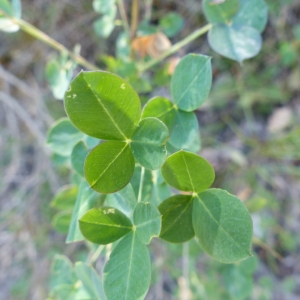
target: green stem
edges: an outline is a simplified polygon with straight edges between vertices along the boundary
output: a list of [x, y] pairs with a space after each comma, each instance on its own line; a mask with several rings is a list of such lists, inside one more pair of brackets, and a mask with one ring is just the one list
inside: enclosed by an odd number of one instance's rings
[[94, 264], [101, 253], [104, 249], [106, 247], [103, 245], [99, 245], [99, 246], [95, 252], [94, 253], [90, 260], [90, 264]]
[[29, 23], [21, 19], [18, 19], [8, 15], [1, 8], [0, 10], [0, 15], [3, 15], [19, 26], [21, 30], [25, 32], [39, 40], [43, 42], [49, 46], [55, 49], [61, 53], [67, 53], [69, 57], [73, 59], [75, 61], [80, 65], [86, 68], [91, 70], [95, 70], [100, 69], [95, 65], [94, 65], [89, 62], [84, 58], [81, 56], [70, 51], [64, 46], [53, 39], [40, 30]]
[[138, 200], [136, 201], [141, 202], [142, 198], [143, 183], [144, 179], [145, 169], [144, 167], [141, 167], [141, 172], [140, 183], [139, 187]]
[[152, 67], [167, 57], [175, 53], [182, 48], [191, 42], [207, 32], [211, 29], [213, 25], [212, 24], [208, 24], [204, 26], [195, 31], [182, 40], [175, 44], [166, 51], [158, 58], [152, 60], [144, 64], [139, 66], [138, 69], [141, 73]]

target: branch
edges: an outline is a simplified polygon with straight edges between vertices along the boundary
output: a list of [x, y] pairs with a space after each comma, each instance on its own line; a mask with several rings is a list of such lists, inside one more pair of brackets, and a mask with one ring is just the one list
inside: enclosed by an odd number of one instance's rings
[[204, 26], [195, 31], [182, 40], [175, 44], [161, 55], [160, 57], [152, 60], [142, 65], [138, 66], [138, 70], [142, 73], [148, 69], [149, 69], [167, 57], [175, 53], [182, 48], [197, 38], [209, 31], [213, 26], [212, 24], [208, 24]]
[[63, 45], [56, 41], [40, 30], [34, 26], [27, 22], [21, 19], [18, 19], [7, 14], [1, 9], [0, 10], [0, 15], [3, 15], [19, 26], [21, 30], [25, 32], [39, 40], [43, 42], [49, 46], [55, 49], [61, 53], [67, 53], [69, 57], [73, 59], [75, 61], [80, 65], [88, 69], [93, 70], [97, 70], [100, 68], [95, 65], [94, 65], [89, 62], [84, 58], [81, 56], [70, 51]]

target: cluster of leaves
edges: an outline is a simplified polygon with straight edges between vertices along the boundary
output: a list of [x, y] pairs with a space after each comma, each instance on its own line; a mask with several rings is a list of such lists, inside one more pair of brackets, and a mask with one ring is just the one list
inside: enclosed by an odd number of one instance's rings
[[96, 272], [90, 265], [80, 262], [78, 262], [73, 266], [69, 259], [67, 257], [60, 255], [56, 255], [52, 263], [51, 269], [50, 286], [51, 292], [47, 300], [62, 299], [105, 299], [104, 291], [103, 291], [101, 279]]
[[[214, 258], [222, 262], [231, 263], [251, 256], [252, 222], [248, 211], [239, 199], [220, 189], [209, 189], [214, 180], [214, 170], [206, 160], [196, 154], [182, 150], [191, 147], [199, 134], [197, 121], [193, 111], [205, 101], [211, 86], [211, 72], [210, 57], [192, 54], [182, 59], [172, 78], [171, 91], [174, 102], [161, 97], [151, 99], [141, 112], [139, 97], [130, 85], [120, 77], [107, 72], [81, 72], [72, 82], [70, 88], [65, 95], [65, 109], [72, 123], [65, 119], [60, 121], [52, 127], [48, 137], [48, 143], [54, 150], [61, 149], [60, 154], [70, 155], [73, 167], [82, 177], [70, 223], [67, 241], [72, 242], [85, 238], [93, 243], [104, 245], [121, 240], [114, 248], [104, 269], [103, 284], [107, 299], [139, 299], [145, 296], [149, 287], [151, 276], [150, 256], [147, 247], [153, 237], [158, 237], [173, 243], [183, 243], [196, 236], [203, 249]], [[94, 141], [104, 140], [88, 153], [88, 147], [82, 140], [87, 140], [89, 135]], [[71, 147], [61, 142], [68, 137], [58, 128], [63, 125], [70, 127], [71, 138], [67, 140]], [[184, 193], [172, 196], [167, 184]], [[96, 191], [103, 195], [113, 193], [95, 201]], [[191, 116], [195, 121], [196, 127], [187, 126]], [[57, 198], [53, 202], [57, 206]], [[118, 277], [118, 285], [114, 284]], [[155, 178], [154, 183], [148, 183]]]
[[241, 62], [258, 54], [262, 45], [261, 33], [265, 28], [267, 21], [268, 8], [263, 0], [254, 0], [250, 1], [246, 0], [231, 0], [223, 1], [203, 0], [203, 6], [205, 15], [208, 21], [214, 25], [210, 31], [208, 37], [209, 43], [213, 50], [225, 57]]
[[107, 38], [112, 32], [115, 26], [115, 21], [117, 10], [116, 3], [115, 5], [115, 0], [94, 0], [93, 3], [93, 7], [95, 11], [96, 12], [102, 15], [102, 16], [95, 21], [93, 25], [95, 31], [98, 36], [103, 38]]
[[[49, 85], [52, 91], [54, 98], [59, 100], [63, 100], [65, 92], [67, 89], [73, 76], [73, 73], [77, 65], [74, 61], [70, 59], [66, 53], [63, 53], [57, 57], [52, 58], [46, 65], [45, 74]], [[79, 53], [80, 46], [76, 46], [73, 53]]]

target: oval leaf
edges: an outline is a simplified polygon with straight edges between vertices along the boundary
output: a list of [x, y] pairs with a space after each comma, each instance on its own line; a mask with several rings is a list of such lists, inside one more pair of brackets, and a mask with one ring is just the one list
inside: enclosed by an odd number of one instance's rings
[[82, 176], [84, 176], [84, 163], [85, 159], [88, 154], [88, 150], [86, 145], [82, 140], [75, 145], [71, 154], [71, 162], [72, 166], [77, 173]]
[[52, 224], [55, 229], [59, 232], [63, 234], [67, 234], [69, 229], [70, 221], [71, 223], [72, 212], [68, 211], [61, 211], [59, 212], [53, 216], [52, 220]]
[[169, 137], [169, 133], [168, 129], [164, 123], [159, 120], [155, 118], [147, 118], [142, 120], [133, 135], [130, 144], [134, 156], [139, 163], [146, 168], [152, 170], [160, 168], [165, 161], [167, 156], [166, 143]]
[[193, 111], [201, 106], [206, 99], [209, 93], [212, 83], [212, 79], [211, 58], [207, 56], [194, 54], [189, 54], [182, 59], [177, 66], [171, 80], [171, 93], [174, 101], [180, 109], [188, 112]]
[[73, 210], [76, 199], [78, 192], [78, 187], [75, 185], [66, 185], [59, 189], [50, 204], [52, 208], [53, 207], [57, 209], [64, 210]]
[[80, 185], [79, 190], [73, 212], [68, 234], [66, 241], [66, 243], [69, 243], [84, 240], [84, 237], [83, 237], [79, 228], [79, 224], [78, 221], [81, 216], [87, 211], [91, 208], [95, 206], [95, 203], [100, 200], [101, 195], [100, 195], [90, 188], [86, 181], [83, 181]]
[[185, 112], [180, 110], [176, 110], [175, 115], [175, 120], [174, 125], [172, 129], [171, 134], [169, 141], [169, 144], [176, 149], [181, 149], [190, 151], [194, 152], [198, 152], [201, 147], [200, 134], [198, 122], [197, 118], [194, 112]]
[[89, 294], [90, 299], [104, 300], [105, 298], [104, 292], [101, 280], [94, 268], [89, 265], [82, 262], [76, 262], [74, 268], [74, 270], [78, 279], [81, 280], [84, 287], [87, 291]]
[[162, 226], [161, 230], [160, 237], [161, 238], [169, 242], [176, 243], [182, 243], [187, 241], [194, 237], [195, 233], [194, 232], [192, 221], [192, 210], [193, 206], [192, 195], [177, 195], [169, 198], [164, 201], [160, 204], [158, 208], [162, 216]]
[[193, 215], [193, 224], [196, 236], [198, 237], [200, 244], [205, 251], [218, 261], [225, 263], [232, 263], [246, 258], [251, 256], [252, 226], [252, 221], [248, 211], [244, 204], [236, 197], [223, 190], [217, 189], [210, 189], [199, 194], [194, 198]]
[[67, 118], [61, 118], [54, 123], [51, 127], [48, 132], [47, 143], [52, 152], [56, 153], [62, 156], [67, 156], [71, 155], [74, 145], [84, 138], [84, 134], [77, 130]]
[[[206, 18], [209, 22], [214, 23], [225, 23], [231, 19], [237, 12], [239, 8], [239, 0], [228, 0], [222, 1], [204, 0], [203, 3], [203, 7]], [[250, 0], [245, 0], [248, 1]]]
[[93, 3], [93, 7], [95, 11], [96, 12], [100, 14], [109, 14], [109, 13], [113, 8], [113, 7], [115, 4], [115, 0], [94, 0]]
[[196, 154], [184, 151], [179, 151], [168, 157], [167, 161], [165, 163], [162, 168], [162, 174], [166, 182], [170, 185], [181, 191], [196, 192], [200, 192], [205, 190], [211, 186], [214, 181], [215, 175], [213, 168], [207, 160]]
[[143, 109], [142, 116], [143, 119], [149, 117], [155, 117], [162, 121], [168, 128], [171, 132], [173, 125], [175, 121], [175, 115], [176, 117], [174, 104], [169, 100], [163, 97], [156, 97], [151, 99], [146, 103], [146, 104]]
[[108, 140], [126, 140], [131, 137], [140, 119], [141, 111], [139, 97], [131, 86], [119, 76], [107, 72], [99, 71], [91, 72], [80, 72], [78, 76], [71, 82], [70, 88], [65, 95], [65, 108], [68, 115], [74, 125], [83, 132], [91, 136]]
[[148, 290], [151, 278], [151, 269], [150, 256], [147, 247], [142, 243], [134, 232], [131, 232], [122, 239], [113, 250], [110, 256], [109, 260], [105, 266], [103, 280], [105, 293], [108, 300], [113, 300], [118, 299], [127, 300], [144, 299], [145, 296]]
[[268, 16], [268, 8], [265, 2], [266, 1], [260, 0], [239, 0], [240, 4], [240, 7], [236, 15], [233, 17], [232, 21], [236, 24], [240, 24], [249, 26], [254, 28], [261, 32], [263, 31], [266, 25]]
[[153, 237], [158, 237], [160, 233], [161, 227], [161, 215], [157, 208], [152, 204], [148, 202], [139, 202], [136, 206], [133, 214], [134, 224], [136, 227], [136, 232], [141, 241], [148, 245]]
[[109, 141], [99, 145], [92, 150], [88, 155], [85, 162], [85, 176], [87, 181], [93, 189], [101, 193], [113, 193], [125, 187], [129, 182], [133, 174], [135, 162], [130, 148], [127, 143], [115, 141]]
[[88, 211], [79, 219], [79, 223], [80, 229], [84, 237], [88, 240], [94, 243], [99, 244], [108, 244], [116, 241], [128, 233], [132, 230], [132, 225], [130, 220], [122, 213], [118, 210], [114, 208], [110, 207], [103, 207], [99, 208], [94, 208]]
[[247, 26], [243, 26], [236, 24], [229, 25], [223, 24], [218, 24], [213, 27], [210, 31], [208, 35], [208, 39], [209, 43], [213, 50], [221, 55], [234, 60], [241, 62], [246, 59], [253, 57], [258, 54], [261, 48], [262, 44], [262, 39], [260, 34], [255, 28]]

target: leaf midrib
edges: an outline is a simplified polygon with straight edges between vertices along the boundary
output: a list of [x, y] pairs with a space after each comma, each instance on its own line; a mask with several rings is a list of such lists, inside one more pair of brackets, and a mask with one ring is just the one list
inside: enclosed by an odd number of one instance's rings
[[128, 145], [129, 144], [125, 144], [125, 146], [119, 153], [108, 165], [99, 176], [91, 185], [90, 187], [93, 188], [91, 187], [95, 186], [103, 175], [110, 167], [118, 158], [124, 151], [125, 149]]
[[124, 228], [125, 229], [132, 229], [132, 226], [128, 226], [113, 224], [101, 223], [95, 222], [91, 222], [80, 220], [81, 223], [92, 225], [96, 225], [106, 227]]
[[184, 213], [188, 208], [191, 204], [191, 199], [190, 199], [186, 206], [181, 212], [177, 218], [173, 220], [173, 222], [163, 231], [161, 231], [160, 236], [161, 236], [171, 228], [178, 220]]
[[100, 98], [98, 96], [94, 91], [93, 89], [86, 79], [84, 75], [83, 74], [83, 78], [87, 85], [90, 89], [98, 102], [103, 108], [106, 113], [111, 120], [115, 127], [124, 138], [126, 141], [127, 139], [127, 138], [123, 132], [119, 127], [118, 125], [110, 114], [108, 110], [107, 110], [105, 106], [102, 102]]
[[188, 174], [191, 184], [193, 190], [191, 191], [194, 192], [195, 192], [195, 190], [193, 182], [190, 174], [189, 169], [187, 165], [184, 153], [182, 154], [183, 158], [186, 168], [186, 170]]
[[179, 104], [182, 100], [185, 95], [189, 89], [194, 83], [198, 78], [200, 75], [202, 71], [206, 66], [206, 64], [209, 59], [208, 57], [205, 62], [201, 68], [198, 73], [186, 88], [184, 92], [181, 95], [177, 103], [179, 106]]
[[130, 279], [131, 275], [130, 277], [132, 267], [132, 263], [133, 257], [134, 247], [135, 233], [133, 233], [131, 246], [131, 250], [129, 262], [128, 273], [126, 288], [125, 295], [124, 299], [127, 299], [127, 296], [129, 284]]

